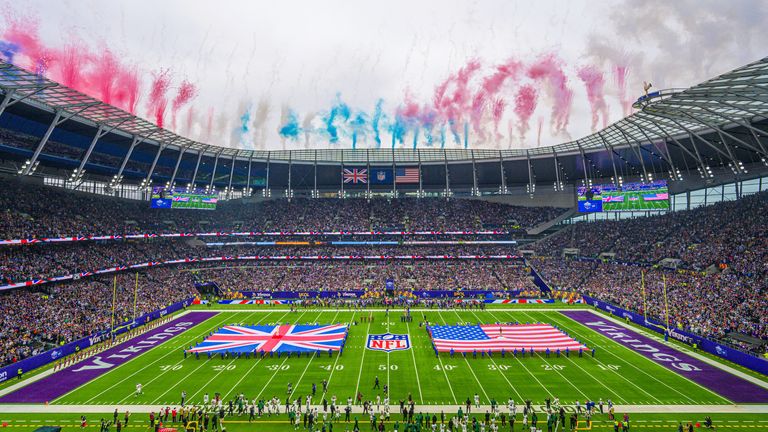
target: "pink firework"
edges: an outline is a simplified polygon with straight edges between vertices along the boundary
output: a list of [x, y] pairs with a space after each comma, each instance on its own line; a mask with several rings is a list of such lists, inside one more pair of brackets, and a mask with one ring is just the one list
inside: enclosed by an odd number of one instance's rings
[[514, 111], [519, 120], [518, 130], [520, 134], [521, 140], [524, 140], [528, 130], [529, 130], [529, 121], [537, 106], [538, 95], [536, 89], [531, 85], [526, 84], [520, 87], [515, 97], [515, 106]]
[[494, 134], [497, 140], [501, 138], [499, 131], [499, 125], [504, 113], [506, 106], [506, 101], [502, 98], [498, 98], [493, 101], [492, 106], [492, 115], [494, 126]]
[[578, 71], [578, 77], [584, 82], [586, 89], [587, 97], [590, 104], [592, 121], [591, 126], [592, 131], [596, 130], [600, 118], [602, 115], [602, 128], [606, 127], [607, 123], [608, 113], [604, 95], [604, 79], [603, 74], [596, 66], [583, 66]]
[[528, 76], [535, 80], [544, 82], [547, 86], [554, 100], [551, 117], [551, 126], [555, 134], [564, 132], [568, 126], [573, 94], [571, 89], [568, 86], [568, 80], [561, 66], [561, 61], [553, 54], [545, 56], [529, 67], [528, 72]]
[[473, 97], [469, 115], [471, 124], [474, 131], [478, 136], [478, 141], [485, 141], [486, 135], [481, 123], [487, 104], [487, 97], [485, 92], [481, 90]]
[[153, 117], [157, 126], [162, 128], [164, 124], [164, 117], [168, 102], [167, 95], [170, 85], [170, 71], [161, 69], [158, 73], [153, 73], [153, 81], [150, 90], [148, 105], [148, 110]]
[[115, 84], [121, 74], [119, 62], [114, 55], [109, 49], [104, 49], [101, 53], [95, 60], [92, 76], [93, 82], [98, 92], [100, 99], [105, 103], [112, 105], [115, 88]]
[[631, 114], [632, 108], [632, 101], [628, 99], [626, 86], [629, 73], [629, 67], [625, 64], [618, 64], [614, 66], [614, 75], [616, 84], [618, 88], [620, 104], [622, 108], [622, 113], [625, 117]]
[[196, 96], [197, 92], [196, 86], [184, 79], [181, 84], [175, 97], [172, 103], [172, 127], [175, 131], [177, 128], [176, 121], [179, 110], [190, 102]]
[[515, 60], [510, 60], [506, 63], [496, 66], [494, 73], [482, 80], [482, 89], [488, 97], [493, 97], [498, 93], [507, 80], [516, 80], [522, 67], [521, 63]]

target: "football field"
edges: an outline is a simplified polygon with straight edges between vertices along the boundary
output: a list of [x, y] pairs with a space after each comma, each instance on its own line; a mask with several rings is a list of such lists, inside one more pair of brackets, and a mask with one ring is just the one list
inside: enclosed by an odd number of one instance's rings
[[[341, 403], [361, 392], [364, 399], [375, 400], [377, 395], [383, 397], [383, 385], [389, 386], [391, 404], [412, 397], [418, 405], [458, 405], [478, 395], [483, 405], [493, 400], [504, 402], [510, 397], [519, 402], [528, 399], [539, 405], [547, 398], [558, 398], [565, 404], [604, 399], [621, 405], [728, 404], [728, 400], [556, 311], [515, 308], [485, 310], [415, 311], [413, 323], [400, 322], [400, 312], [302, 309], [296, 311], [263, 309], [219, 312], [200, 324], [52, 401], [51, 405], [179, 405], [182, 392], [187, 393], [187, 403], [201, 404], [205, 395], [220, 393], [225, 401], [240, 393], [251, 399], [286, 398], [290, 382], [294, 397], [310, 395], [313, 383], [317, 386], [316, 403], [335, 395]], [[184, 358], [183, 349], [195, 344], [220, 326], [232, 324], [274, 324], [278, 323], [350, 323], [349, 335], [342, 355], [328, 355], [234, 358]], [[587, 354], [580, 358], [573, 351], [570, 357], [538, 354], [532, 356], [485, 356], [435, 355], [426, 328], [419, 322], [425, 320], [434, 324], [517, 322], [545, 322], [556, 326], [597, 352], [594, 358]], [[366, 349], [368, 334], [404, 334], [409, 336], [411, 349], [388, 352]], [[322, 395], [322, 380], [328, 381], [328, 395]], [[136, 384], [142, 384], [144, 394], [136, 395]], [[373, 389], [377, 376], [382, 388]], [[370, 321], [362, 322], [361, 317], [372, 317]]]

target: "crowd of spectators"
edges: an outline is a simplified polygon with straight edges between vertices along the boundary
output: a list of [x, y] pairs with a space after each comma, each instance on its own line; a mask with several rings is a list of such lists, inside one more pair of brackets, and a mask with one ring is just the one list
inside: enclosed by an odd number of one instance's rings
[[[580, 292], [665, 323], [667, 318], [667, 307], [671, 326], [712, 338], [723, 338], [730, 332], [737, 332], [763, 339], [768, 338], [768, 285], [764, 279], [746, 276], [734, 271], [706, 272], [681, 269], [675, 270], [658, 267], [592, 260], [587, 261], [568, 258], [546, 257], [538, 257], [528, 260], [531, 264], [554, 289]], [[663, 291], [666, 282], [666, 297]]]
[[159, 233], [233, 231], [341, 231], [402, 230], [423, 231], [495, 229], [513, 231], [528, 228], [553, 219], [565, 210], [560, 208], [511, 206], [479, 200], [459, 199], [449, 201], [408, 198], [390, 200], [382, 199], [320, 199], [268, 200], [256, 202], [237, 200], [221, 202], [215, 211], [185, 211], [170, 209], [149, 209], [149, 203], [67, 191], [60, 188], [40, 186], [0, 178], [0, 204], [4, 210], [0, 216], [0, 231], [5, 239], [22, 238]]
[[232, 256], [373, 256], [434, 255], [438, 256], [487, 255], [514, 255], [514, 249], [507, 245], [495, 245], [383, 246], [238, 246], [208, 247], [176, 239], [151, 239], [110, 242], [83, 242], [71, 244], [46, 244], [0, 247], [0, 284], [12, 284], [31, 280], [89, 272], [119, 266], [128, 266], [153, 261], [158, 262], [175, 259]]
[[[112, 321], [113, 276], [100, 276], [67, 283], [45, 286], [40, 290], [24, 289], [14, 290], [0, 294], [0, 367], [63, 344], [109, 329]], [[134, 303], [136, 316], [160, 309], [172, 303], [193, 297], [195, 292], [190, 274], [167, 268], [138, 273], [138, 286], [136, 290], [136, 273], [125, 273], [118, 275], [114, 316], [114, 322], [119, 325], [134, 318]]]
[[574, 224], [537, 243], [535, 248], [540, 255], [560, 255], [563, 248], [578, 248], [580, 256], [596, 257], [603, 252], [615, 253], [618, 261], [654, 264], [665, 258], [680, 259], [685, 267], [692, 269], [704, 269], [711, 265], [724, 264], [739, 272], [747, 274], [766, 273], [768, 258], [768, 227], [763, 216], [768, 213], [768, 192], [762, 192], [734, 201], [726, 201], [685, 211], [679, 211], [648, 217]]

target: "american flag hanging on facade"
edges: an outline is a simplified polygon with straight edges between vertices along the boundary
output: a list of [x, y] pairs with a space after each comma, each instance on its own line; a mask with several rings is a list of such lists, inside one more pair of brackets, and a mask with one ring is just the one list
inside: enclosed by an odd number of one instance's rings
[[399, 168], [395, 170], [395, 183], [419, 183], [419, 168]]
[[345, 342], [348, 327], [344, 325], [313, 325], [243, 326], [231, 325], [225, 326], [206, 338], [199, 344], [188, 351], [192, 353], [213, 353], [280, 352], [284, 353], [291, 352], [339, 351]]
[[434, 345], [438, 352], [474, 352], [503, 351], [524, 350], [544, 351], [548, 348], [552, 351], [569, 349], [570, 350], [586, 349], [586, 347], [561, 331], [548, 324], [486, 324], [484, 325], [433, 325], [428, 328]]
[[367, 169], [343, 169], [343, 183], [351, 183], [355, 184], [360, 183], [366, 184], [368, 181], [368, 176]]

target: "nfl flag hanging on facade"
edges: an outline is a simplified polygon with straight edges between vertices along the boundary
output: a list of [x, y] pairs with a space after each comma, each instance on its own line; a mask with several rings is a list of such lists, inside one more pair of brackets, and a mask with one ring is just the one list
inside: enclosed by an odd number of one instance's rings
[[368, 182], [368, 176], [367, 169], [343, 169], [343, 182], [346, 183], [356, 184], [360, 183], [365, 184]]
[[242, 326], [232, 325], [223, 327], [206, 338], [196, 346], [187, 351], [193, 353], [224, 353], [269, 352], [294, 353], [324, 351], [340, 351], [344, 344], [347, 334], [347, 325], [290, 325], [268, 326]]
[[587, 349], [585, 346], [559, 330], [548, 324], [488, 324], [484, 325], [436, 325], [428, 327], [434, 345], [438, 352], [476, 352], [524, 350], [544, 351], [548, 349], [552, 351], [569, 349], [570, 350]]

